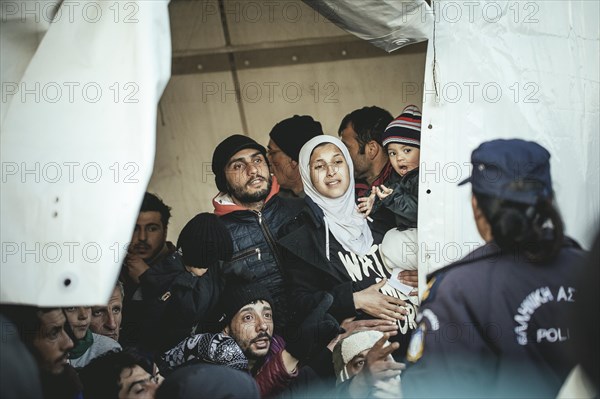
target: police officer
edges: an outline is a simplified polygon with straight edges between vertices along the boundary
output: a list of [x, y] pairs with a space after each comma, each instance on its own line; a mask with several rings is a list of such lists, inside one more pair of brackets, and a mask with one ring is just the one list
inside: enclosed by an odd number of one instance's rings
[[553, 204], [553, 194], [548, 151], [536, 143], [516, 139], [485, 142], [472, 152], [473, 173], [459, 185], [470, 182], [472, 186], [472, 208], [477, 228], [485, 243], [461, 260], [430, 275], [418, 319], [419, 327], [413, 335], [407, 355], [408, 368], [403, 375], [404, 397], [431, 397], [466, 396], [489, 397], [531, 396], [554, 397], [574, 364], [569, 357], [574, 338], [569, 313], [575, 309], [577, 277], [580, 271], [584, 253], [576, 243], [564, 236], [562, 219]]

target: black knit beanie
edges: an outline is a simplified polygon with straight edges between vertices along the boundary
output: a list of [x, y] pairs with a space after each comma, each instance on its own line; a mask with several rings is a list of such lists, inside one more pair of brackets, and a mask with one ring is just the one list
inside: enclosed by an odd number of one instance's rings
[[291, 118], [285, 119], [274, 126], [270, 133], [270, 137], [281, 149], [285, 154], [298, 163], [299, 153], [304, 144], [314, 137], [323, 134], [322, 125], [317, 121], [308, 115], [302, 116], [296, 115]]
[[231, 237], [229, 232], [223, 223], [216, 215], [209, 213], [200, 213], [193, 218], [185, 225], [180, 234], [177, 243], [177, 247], [181, 250], [184, 264], [191, 267], [206, 268], [216, 263], [220, 260], [226, 261], [230, 260], [233, 252], [233, 246]]
[[250, 281], [244, 280], [238, 277], [230, 276], [227, 281], [224, 292], [222, 294], [221, 305], [221, 309], [223, 313], [222, 321], [229, 323], [233, 317], [240, 309], [246, 305], [259, 300], [263, 300], [270, 303], [273, 307], [273, 300], [268, 290], [263, 285], [256, 281]]
[[227, 187], [225, 173], [225, 167], [232, 156], [239, 151], [248, 148], [253, 148], [261, 152], [266, 160], [266, 149], [261, 145], [249, 137], [242, 135], [232, 135], [221, 142], [215, 149], [213, 153], [212, 164], [212, 169], [215, 176], [215, 182], [217, 187], [221, 192], [226, 193], [227, 191]]

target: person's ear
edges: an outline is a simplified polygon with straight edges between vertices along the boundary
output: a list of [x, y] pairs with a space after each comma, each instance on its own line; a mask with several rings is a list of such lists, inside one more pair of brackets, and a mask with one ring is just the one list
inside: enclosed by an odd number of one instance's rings
[[483, 240], [487, 243], [493, 240], [492, 232], [491, 227], [487, 219], [479, 206], [475, 195], [472, 195], [471, 201], [472, 205], [473, 214], [478, 231]]
[[372, 140], [367, 143], [366, 147], [367, 151], [367, 154], [370, 160], [371, 160], [375, 159], [378, 155], [380, 150], [380, 146], [379, 145], [375, 140]]
[[471, 197], [471, 202], [474, 218], [476, 219], [480, 216], [481, 212], [481, 210], [479, 209], [477, 200], [475, 196], [473, 194]]
[[298, 163], [298, 162], [292, 159], [291, 158], [290, 163], [292, 169], [297, 169], [299, 164]]
[[229, 324], [227, 325], [223, 328], [223, 333], [228, 336], [230, 336], [230, 331]]

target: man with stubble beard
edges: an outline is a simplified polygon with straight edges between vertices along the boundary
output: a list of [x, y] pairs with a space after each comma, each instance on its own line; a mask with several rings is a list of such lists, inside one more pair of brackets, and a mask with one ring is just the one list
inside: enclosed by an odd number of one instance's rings
[[[74, 345], [66, 330], [67, 326], [67, 320], [61, 308], [42, 308], [33, 306], [17, 305], [2, 305], [0, 312], [13, 323], [9, 323], [3, 320], [1, 327], [3, 345], [10, 338], [18, 336], [34, 358], [39, 372], [39, 381], [37, 375], [31, 375], [29, 382], [32, 386], [28, 393], [20, 392], [28, 396], [38, 389], [36, 385], [41, 381], [41, 393], [44, 398], [81, 399], [82, 386], [76, 371], [69, 363], [69, 352]], [[16, 359], [9, 367], [21, 367], [21, 362], [26, 363], [28, 358]], [[12, 389], [11, 384], [17, 384], [21, 382], [16, 381], [3, 381], [2, 385], [8, 386]], [[36, 393], [34, 397], [40, 397]]]
[[167, 241], [167, 229], [169, 220], [171, 216], [171, 208], [164, 203], [159, 197], [151, 193], [146, 192], [143, 199], [133, 233], [127, 256], [121, 272], [121, 279], [124, 283], [125, 289], [125, 295], [123, 301], [123, 319], [121, 337], [121, 343], [125, 346], [134, 346], [139, 345], [142, 338], [144, 322], [147, 310], [146, 302], [151, 299], [143, 296], [145, 281], [149, 274], [150, 269], [168, 268], [170, 267], [184, 269], [183, 262], [174, 245]]
[[232, 259], [223, 265], [223, 272], [226, 280], [231, 276], [236, 276], [247, 281], [254, 279], [264, 285], [273, 298], [275, 311], [280, 315], [275, 328], [284, 328], [287, 318], [286, 291], [284, 283], [284, 267], [276, 242], [276, 235], [280, 227], [299, 212], [303, 204], [302, 199], [280, 198], [277, 194], [279, 190], [279, 185], [276, 179], [270, 175], [265, 148], [250, 138], [242, 135], [232, 135], [221, 142], [213, 152], [212, 168], [219, 193], [213, 200], [215, 211], [230, 231], [233, 242], [234, 250]]

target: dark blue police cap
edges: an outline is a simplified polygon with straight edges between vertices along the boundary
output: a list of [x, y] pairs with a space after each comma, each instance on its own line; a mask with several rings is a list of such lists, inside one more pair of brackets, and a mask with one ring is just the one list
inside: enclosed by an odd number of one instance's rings
[[471, 176], [458, 184], [471, 183], [473, 192], [520, 203], [532, 205], [536, 204], [538, 200], [552, 197], [552, 185], [550, 173], [549, 152], [542, 146], [534, 142], [517, 139], [506, 140], [500, 139], [482, 143], [479, 147], [472, 152], [471, 160], [473, 168]]

